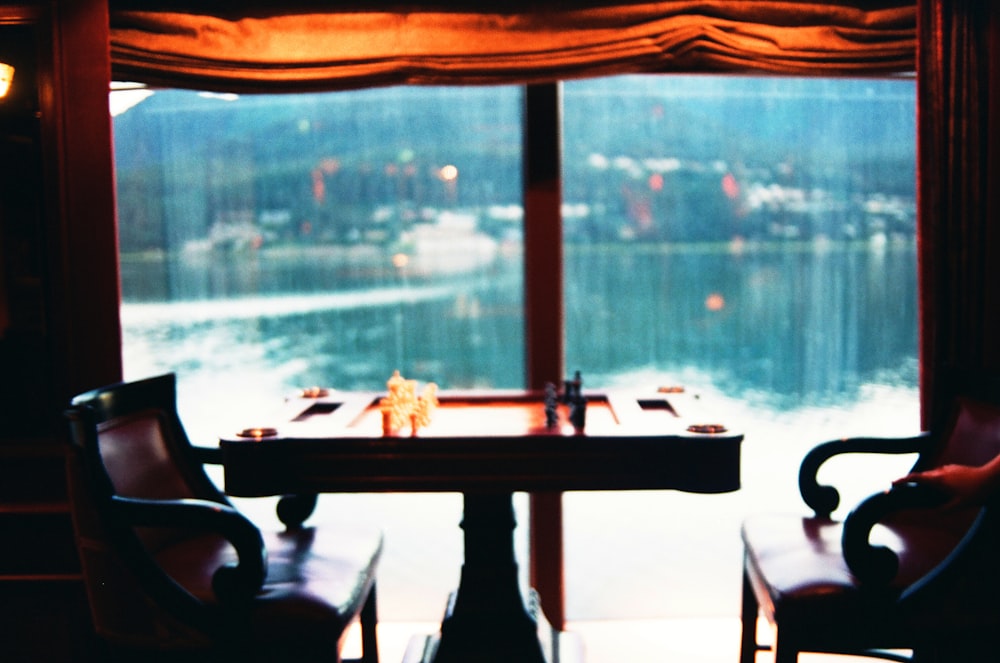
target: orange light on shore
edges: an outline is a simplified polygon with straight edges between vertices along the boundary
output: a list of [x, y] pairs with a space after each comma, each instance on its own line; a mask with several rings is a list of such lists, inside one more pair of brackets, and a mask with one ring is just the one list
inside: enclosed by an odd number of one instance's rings
[[706, 309], [713, 311], [721, 311], [725, 306], [725, 301], [723, 295], [716, 293], [712, 293], [706, 298], [705, 305]]
[[15, 71], [14, 67], [8, 64], [0, 62], [0, 98], [5, 97], [9, 92], [13, 79]]
[[458, 176], [458, 170], [456, 166], [452, 165], [445, 165], [439, 171], [439, 176], [441, 180], [448, 182], [455, 181]]

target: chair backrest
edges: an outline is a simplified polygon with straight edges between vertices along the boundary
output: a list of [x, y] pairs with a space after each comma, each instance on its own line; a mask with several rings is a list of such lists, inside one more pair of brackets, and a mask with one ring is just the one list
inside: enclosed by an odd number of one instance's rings
[[139, 647], [153, 643], [169, 647], [173, 643], [202, 645], [210, 641], [206, 631], [211, 618], [201, 601], [184, 590], [155, 562], [153, 555], [162, 548], [194, 534], [182, 529], [122, 527], [112, 514], [112, 500], [116, 497], [155, 499], [195, 498], [227, 503], [200, 466], [177, 416], [175, 375], [169, 374], [145, 380], [104, 387], [75, 397], [67, 413], [71, 426], [71, 449], [67, 459], [67, 479], [79, 553], [95, 629], [106, 641]]
[[[939, 532], [951, 527], [957, 538], [955, 547], [935, 569], [906, 589], [901, 598], [902, 604], [915, 613], [924, 612], [934, 617], [927, 626], [929, 630], [982, 632], [983, 628], [1000, 628], [1000, 566], [997, 562], [997, 551], [1000, 544], [1000, 495], [982, 508], [924, 512], [922, 517], [927, 524], [937, 524]], [[930, 429], [940, 434], [937, 446], [918, 460], [915, 468], [920, 470], [949, 464], [980, 466], [1000, 454], [1000, 374], [993, 372], [949, 369], [941, 373]]]
[[227, 503], [225, 499], [205, 473], [180, 421], [176, 408], [176, 378], [174, 374], [166, 374], [142, 380], [103, 387], [77, 396], [72, 401], [73, 408], [87, 408], [93, 412], [101, 461], [111, 480], [116, 494], [132, 497], [161, 498], [177, 498], [190, 497]]
[[938, 447], [919, 461], [917, 466], [921, 469], [949, 464], [980, 466], [1000, 454], [1000, 375], [978, 371], [949, 369], [941, 372], [932, 418], [931, 430], [942, 434]]

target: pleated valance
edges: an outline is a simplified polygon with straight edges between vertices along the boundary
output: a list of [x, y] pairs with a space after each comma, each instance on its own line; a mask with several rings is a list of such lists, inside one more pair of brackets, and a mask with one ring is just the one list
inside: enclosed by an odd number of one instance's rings
[[427, 4], [407, 3], [257, 2], [150, 2], [111, 0], [111, 50], [114, 78], [169, 86], [231, 91], [298, 91], [355, 88], [395, 84], [490, 84], [521, 83], [638, 72], [730, 72], [826, 75], [847, 75], [913, 72], [916, 58], [916, 7], [914, 2], [685, 1], [485, 3], [458, 2]]

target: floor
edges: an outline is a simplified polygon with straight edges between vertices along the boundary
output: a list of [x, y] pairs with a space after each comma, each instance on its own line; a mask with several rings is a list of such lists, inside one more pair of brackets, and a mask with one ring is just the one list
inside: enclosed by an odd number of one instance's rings
[[[687, 619], [673, 619], [625, 620], [606, 620], [575, 622], [568, 625], [568, 629], [580, 635], [584, 645], [587, 663], [738, 663], [740, 630], [738, 618], [717, 618]], [[385, 663], [400, 663], [411, 635], [435, 632], [437, 624], [418, 622], [382, 622], [379, 627], [380, 659]], [[876, 659], [818, 654], [801, 654], [798, 663], [870, 663]], [[773, 659], [771, 652], [759, 652], [756, 663], [770, 663]]]

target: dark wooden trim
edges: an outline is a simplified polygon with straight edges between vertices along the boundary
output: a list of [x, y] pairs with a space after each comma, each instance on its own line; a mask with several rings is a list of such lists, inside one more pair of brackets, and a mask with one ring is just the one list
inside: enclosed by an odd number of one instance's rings
[[[985, 181], [993, 183], [1000, 181], [1000, 109], [1000, 67], [993, 65], [988, 70], [988, 110], [985, 114], [987, 124], [985, 131], [987, 140], [986, 173]], [[994, 185], [986, 187], [986, 226], [984, 229], [987, 261], [1000, 255], [1000, 189]], [[996, 339], [1000, 336], [1000, 279], [994, 279], [984, 285], [987, 291], [984, 298], [984, 313], [987, 317], [987, 338]], [[987, 46], [988, 61], [992, 63], [1000, 62], [1000, 7], [995, 3], [989, 3]], [[1000, 369], [1000, 344], [994, 342], [986, 344], [984, 362], [985, 366], [992, 369]]]
[[109, 18], [106, 0], [68, 0], [55, 4], [57, 15], [54, 35], [55, 69], [49, 97], [43, 97], [43, 124], [56, 140], [57, 169], [51, 175], [56, 184], [57, 216], [55, 225], [51, 280], [51, 314], [56, 391], [61, 406], [74, 394], [122, 379], [117, 226], [114, 196], [111, 122], [108, 101], [110, 74]]
[[558, 84], [528, 85], [525, 91], [524, 168], [524, 285], [526, 380], [528, 388], [542, 389], [547, 381], [559, 384], [564, 377], [562, 240], [561, 205], [561, 145], [560, 124], [561, 104]]
[[[529, 388], [542, 389], [547, 381], [559, 384], [565, 374], [564, 349], [563, 272], [561, 206], [561, 100], [559, 83], [528, 85], [525, 91], [524, 176], [524, 259], [525, 279], [524, 288], [526, 383]], [[530, 495], [529, 536], [530, 548], [529, 575], [554, 628], [561, 631], [565, 623], [565, 592], [564, 588], [561, 496], [558, 492]]]

